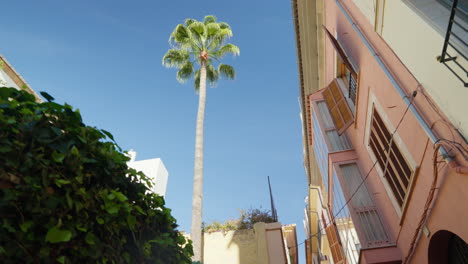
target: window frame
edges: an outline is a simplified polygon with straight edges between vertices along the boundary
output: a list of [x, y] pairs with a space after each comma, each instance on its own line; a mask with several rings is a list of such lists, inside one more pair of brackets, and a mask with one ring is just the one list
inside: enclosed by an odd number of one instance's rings
[[[367, 249], [383, 247], [394, 245], [394, 239], [390, 232], [389, 226], [387, 222], [376, 203], [375, 204], [374, 198], [367, 182], [363, 182], [362, 186], [360, 188], [364, 187], [366, 188], [373, 203], [373, 206], [360, 207], [356, 207], [350, 202], [347, 206], [353, 220], [354, 225], [360, 241], [361, 243], [361, 249]], [[374, 242], [370, 242], [365, 239], [364, 226], [358, 215], [359, 212], [369, 212], [371, 211], [375, 211], [382, 225], [382, 228], [385, 233], [387, 237], [386, 241], [383, 240]], [[344, 176], [341, 166], [354, 164], [356, 167], [363, 181], [365, 179], [365, 175], [362, 170], [358, 160], [348, 160], [345, 161], [333, 163], [333, 169], [336, 173], [339, 183], [346, 200], [350, 199], [352, 193], [348, 190]], [[335, 184], [334, 182], [330, 182], [330, 184]]]
[[354, 149], [349, 139], [345, 133], [341, 133], [340, 137], [343, 137], [346, 142], [346, 144], [349, 144], [349, 148], [341, 150], [334, 150], [333, 145], [330, 141], [331, 141], [329, 137], [328, 136], [327, 132], [331, 131], [335, 131], [338, 133], [339, 131], [334, 123], [333, 118], [330, 112], [328, 114], [332, 120], [333, 126], [326, 126], [325, 122], [322, 117], [321, 110], [318, 104], [324, 102], [327, 106], [327, 110], [330, 111], [327, 104], [326, 103], [324, 98], [323, 98], [311, 101], [311, 106], [313, 110], [316, 114], [321, 131], [326, 143], [329, 153], [333, 153], [337, 152], [346, 151]]
[[[353, 113], [355, 113], [357, 102], [359, 87], [359, 70], [357, 70], [353, 62], [352, 62], [343, 46], [340, 42], [337, 37], [337, 32], [335, 31], [333, 37], [327, 29], [325, 29], [326, 33], [330, 40], [335, 51], [334, 60], [334, 74], [335, 78], [339, 80], [340, 87], [347, 100], [350, 107]], [[354, 97], [351, 96], [351, 80], [354, 80], [355, 86], [354, 91]], [[348, 77], [346, 71], [350, 72]]]
[[[377, 173], [392, 204], [396, 212], [400, 219], [400, 225], [402, 224], [407, 207], [407, 205], [411, 199], [412, 193], [414, 188], [414, 184], [417, 179], [419, 172], [419, 167], [413, 158], [397, 131], [393, 136], [393, 140], [406, 160], [408, 165], [413, 172], [410, 178], [408, 186], [408, 191], [405, 197], [405, 200], [401, 207], [398, 203], [386, 179], [384, 178], [383, 171], [379, 166], [375, 166]], [[377, 159], [369, 145], [371, 125], [374, 108], [378, 111], [381, 118], [387, 129], [392, 133], [395, 131], [395, 127], [389, 119], [380, 103], [377, 100], [375, 95], [370, 91], [368, 100], [366, 122], [364, 140], [363, 142], [366, 148], [372, 162], [377, 162]]]

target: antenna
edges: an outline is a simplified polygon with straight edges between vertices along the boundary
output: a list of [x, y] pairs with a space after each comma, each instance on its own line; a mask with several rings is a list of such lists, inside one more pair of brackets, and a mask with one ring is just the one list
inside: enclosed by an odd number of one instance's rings
[[273, 197], [270, 181], [270, 177], [268, 176], [267, 175], [269, 188], [270, 195], [271, 211], [272, 216], [275, 222], [279, 221], [278, 220], [277, 212], [275, 207]]

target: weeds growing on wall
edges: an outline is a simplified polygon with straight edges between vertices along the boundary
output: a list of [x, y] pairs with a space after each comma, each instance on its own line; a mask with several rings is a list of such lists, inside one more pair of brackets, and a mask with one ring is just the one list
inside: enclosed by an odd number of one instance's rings
[[235, 219], [231, 219], [226, 221], [222, 223], [218, 221], [214, 221], [208, 224], [204, 224], [203, 231], [207, 233], [220, 231], [225, 232], [233, 230], [252, 229], [255, 223], [262, 222], [266, 223], [270, 223], [275, 222], [274, 218], [271, 215], [269, 210], [257, 209], [252, 209], [252, 208], [246, 211], [244, 210], [240, 210], [240, 214], [239, 218]]

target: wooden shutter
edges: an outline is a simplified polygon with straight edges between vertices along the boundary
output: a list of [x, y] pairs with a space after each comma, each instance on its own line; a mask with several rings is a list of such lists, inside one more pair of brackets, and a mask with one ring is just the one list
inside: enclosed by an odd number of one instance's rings
[[369, 142], [370, 147], [376, 158], [380, 167], [384, 173], [383, 177], [386, 179], [399, 205], [402, 207], [408, 192], [409, 186], [413, 173], [413, 171], [394, 141], [392, 135], [385, 125], [382, 119], [376, 110], [374, 109], [373, 114]]
[[334, 123], [339, 135], [341, 135], [353, 122], [353, 115], [341, 90], [338, 86], [337, 81], [333, 80], [329, 85], [323, 92], [324, 99], [328, 107]]
[[313, 258], [311, 244], [310, 242], [312, 238], [311, 239], [307, 239], [305, 244], [306, 260], [306, 264], [313, 264]]
[[326, 232], [331, 252], [333, 259], [335, 264], [341, 264], [345, 263], [345, 261], [342, 250], [340, 242], [338, 236], [338, 232], [336, 227], [334, 223], [329, 223], [329, 225], [326, 229]]
[[326, 33], [338, 55], [342, 61], [344, 65], [348, 68], [351, 73], [355, 78], [357, 75], [357, 74], [351, 64], [344, 50], [340, 45], [333, 35], [323, 26], [324, 29]]
[[353, 221], [356, 225], [356, 229], [361, 235], [361, 244], [365, 247], [381, 246], [389, 242], [387, 232], [382, 221], [375, 205], [373, 199], [366, 186], [362, 184], [363, 178], [359, 169], [356, 163], [345, 164], [339, 165], [341, 173], [341, 179], [344, 180], [342, 185], [347, 197], [352, 197], [349, 206], [353, 211]]

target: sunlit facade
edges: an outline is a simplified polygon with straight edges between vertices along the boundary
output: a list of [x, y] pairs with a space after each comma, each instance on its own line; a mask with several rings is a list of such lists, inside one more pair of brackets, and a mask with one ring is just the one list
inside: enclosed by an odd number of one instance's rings
[[[292, 0], [296, 38], [300, 85], [301, 113], [303, 127], [304, 161], [309, 187], [305, 220], [307, 239], [304, 243], [307, 263], [454, 263], [468, 256], [468, 228], [464, 222], [468, 215], [468, 205], [461, 204], [455, 209], [453, 205], [468, 199], [468, 192], [459, 186], [468, 186], [468, 118], [468, 95], [466, 69], [468, 64], [465, 57], [467, 46], [460, 28], [466, 24], [463, 0], [454, 13], [455, 0], [340, 0], [318, 1]], [[455, 22], [451, 30], [448, 22], [452, 16]]]

